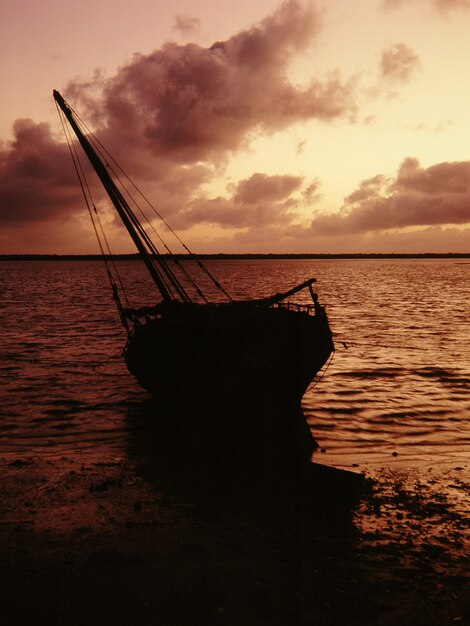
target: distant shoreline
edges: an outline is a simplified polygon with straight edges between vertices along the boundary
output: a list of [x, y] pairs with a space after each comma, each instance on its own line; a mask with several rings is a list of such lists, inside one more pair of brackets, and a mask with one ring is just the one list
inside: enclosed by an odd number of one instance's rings
[[[463, 259], [470, 258], [470, 252], [466, 253], [360, 253], [326, 254], [315, 253], [291, 254], [263, 253], [243, 254], [222, 253], [212, 254], [198, 254], [193, 256], [186, 254], [177, 254], [172, 256], [182, 260], [193, 258], [204, 260], [247, 260], [318, 259], [437, 259], [441, 258], [450, 259]], [[106, 259], [125, 260], [139, 260], [139, 254], [120, 254], [103, 256], [99, 254], [79, 255], [41, 254], [0, 254], [0, 261], [90, 261]], [[169, 254], [163, 254], [163, 258], [173, 258]]]

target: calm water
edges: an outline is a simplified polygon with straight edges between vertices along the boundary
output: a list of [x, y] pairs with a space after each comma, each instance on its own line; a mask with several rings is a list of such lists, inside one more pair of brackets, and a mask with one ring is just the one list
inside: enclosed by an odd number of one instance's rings
[[[463, 464], [468, 458], [470, 399], [470, 264], [453, 260], [260, 260], [211, 262], [206, 264], [235, 297], [263, 296], [287, 289], [312, 276], [317, 277], [320, 297], [328, 312], [337, 348], [334, 357], [304, 397], [304, 410], [322, 450], [315, 460], [335, 465]], [[0, 262], [0, 315], [2, 330], [0, 357], [0, 452], [3, 456], [88, 454], [105, 458], [124, 454], [133, 438], [133, 422], [144, 410], [149, 396], [135, 384], [120, 356], [126, 336], [119, 322], [102, 262], [36, 262]], [[119, 266], [129, 278], [127, 282], [134, 303], [138, 304], [152, 289], [140, 264], [126, 261]]]

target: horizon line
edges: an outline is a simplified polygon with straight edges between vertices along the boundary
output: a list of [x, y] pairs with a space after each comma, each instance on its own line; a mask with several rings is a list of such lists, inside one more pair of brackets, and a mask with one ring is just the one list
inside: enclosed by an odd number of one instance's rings
[[[463, 253], [455, 252], [439, 253], [435, 252], [419, 253], [304, 253], [224, 253], [212, 253], [190, 254], [186, 253], [172, 254], [164, 254], [158, 255], [165, 258], [189, 259], [193, 258], [211, 260], [288, 259], [339, 259], [408, 258], [470, 258], [470, 252]], [[140, 260], [140, 253], [104, 254], [61, 254], [47, 253], [43, 254], [29, 253], [17, 254], [0, 254], [0, 261], [25, 260], [98, 260], [106, 259], [129, 260]]]

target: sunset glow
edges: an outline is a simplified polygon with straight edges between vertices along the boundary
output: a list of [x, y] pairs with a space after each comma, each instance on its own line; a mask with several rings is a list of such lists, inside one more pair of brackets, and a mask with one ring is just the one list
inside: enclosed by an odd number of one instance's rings
[[[123, 0], [96, 3], [85, 0], [79, 6], [53, 0], [40, 3], [7, 0], [2, 12], [1, 37], [3, 95], [0, 122], [0, 253], [82, 254], [98, 251], [51, 95], [53, 87], [60, 91], [195, 252], [347, 253], [352, 252], [470, 252], [470, 87], [465, 59], [470, 57], [470, 0], [334, 0], [314, 2], [268, 0], [210, 3], [206, 0], [176, 0], [171, 4], [146, 0], [132, 6]], [[113, 252], [134, 252], [130, 242], [96, 191], [110, 229]]]

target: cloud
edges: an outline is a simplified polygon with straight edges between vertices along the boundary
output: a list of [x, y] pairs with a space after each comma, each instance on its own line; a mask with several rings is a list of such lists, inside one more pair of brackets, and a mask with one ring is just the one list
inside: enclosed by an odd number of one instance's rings
[[[99, 69], [88, 79], [71, 81], [64, 92], [70, 103], [95, 130], [95, 134], [132, 176], [146, 182], [148, 194], [164, 215], [184, 228], [199, 223], [238, 227], [247, 224], [289, 223], [299, 202], [315, 200], [314, 188], [301, 192], [302, 180], [296, 177], [256, 174], [235, 186], [226, 198], [210, 198], [201, 190], [216, 176], [221, 176], [231, 154], [248, 146], [253, 137], [282, 130], [302, 120], [332, 121], [341, 118], [349, 120], [355, 111], [355, 79], [343, 81], [336, 71], [324, 76], [312, 76], [310, 81], [302, 85], [293, 84], [288, 77], [290, 64], [314, 44], [321, 29], [320, 15], [312, 5], [295, 0], [287, 0], [277, 10], [257, 24], [207, 48], [193, 44], [179, 45], [171, 41], [148, 55], [139, 54], [108, 78]], [[85, 209], [66, 145], [54, 137], [48, 124], [19, 119], [14, 127], [15, 139], [0, 151], [0, 223], [11, 228], [13, 223], [38, 224], [41, 229], [47, 221], [55, 223], [55, 231], [49, 230], [52, 249], [54, 232], [59, 242], [60, 220]], [[182, 33], [198, 25], [193, 17], [176, 16], [175, 26]]]
[[16, 121], [13, 128], [14, 138], [10, 144], [0, 151], [0, 222], [8, 224], [33, 220], [41, 221], [72, 213], [76, 208], [81, 196], [67, 146], [54, 140], [48, 123], [37, 123], [29, 119], [21, 119]]
[[462, 9], [466, 10], [466, 9], [470, 8], [470, 0], [434, 0], [434, 3], [439, 10], [445, 12], [453, 10]]
[[386, 10], [393, 10], [405, 6], [414, 2], [430, 6], [435, 9], [444, 14], [456, 10], [466, 10], [470, 8], [470, 0], [383, 0], [382, 5], [381, 6]]
[[405, 1], [406, 0], [383, 0], [382, 4], [381, 6], [386, 10], [392, 10], [398, 8], [403, 5], [404, 5]]
[[297, 0], [287, 0], [279, 9], [256, 25], [208, 48], [193, 44], [179, 45], [171, 41], [149, 55], [136, 55], [132, 61], [102, 85], [102, 98], [92, 105], [87, 95], [91, 87], [76, 81], [69, 85], [68, 94], [83, 100], [93, 117], [101, 121], [101, 132], [116, 144], [138, 147], [156, 155], [178, 162], [218, 161], [248, 143], [254, 132], [270, 133], [281, 130], [299, 121], [315, 119], [326, 121], [354, 116], [354, 80], [344, 81], [334, 72], [324, 78], [314, 77], [304, 86], [293, 85], [287, 77], [289, 65], [298, 54], [304, 51], [315, 41], [321, 26], [319, 15], [311, 5], [305, 6]]
[[406, 158], [394, 179], [379, 175], [363, 181], [358, 188], [345, 199], [345, 203], [339, 213], [316, 216], [310, 225], [313, 232], [324, 235], [334, 235], [400, 229], [413, 226], [460, 225], [470, 223], [470, 161], [458, 162], [444, 162], [425, 168], [420, 167], [419, 162], [413, 158]]
[[233, 187], [232, 195], [228, 197], [209, 198], [202, 195], [193, 201], [178, 214], [173, 216], [172, 223], [176, 222], [177, 228], [187, 228], [196, 224], [205, 223], [214, 224], [226, 228], [257, 228], [263, 226], [289, 224], [297, 217], [296, 211], [303, 203], [303, 195], [294, 195], [302, 189], [303, 181], [302, 177], [286, 175], [275, 175], [271, 176], [261, 173], [256, 173], [248, 178], [240, 181]]
[[439, 226], [415, 228], [410, 230], [400, 230], [373, 232], [340, 233], [333, 237], [315, 232], [300, 225], [281, 226], [269, 225], [237, 232], [226, 237], [220, 237], [210, 242], [198, 241], [198, 249], [203, 249], [209, 252], [216, 252], [223, 248], [226, 252], [305, 253], [425, 253], [430, 252], [441, 253], [456, 252], [469, 253], [470, 228], [446, 227]]
[[423, 131], [437, 133], [444, 133], [448, 131], [455, 123], [453, 120], [445, 119], [436, 123], [432, 126], [424, 122], [420, 122], [419, 124], [411, 125], [405, 124], [404, 127], [409, 128], [416, 131]]
[[260, 173], [255, 173], [249, 178], [238, 183], [234, 197], [235, 202], [242, 204], [249, 205], [255, 204], [261, 201], [266, 202], [283, 200], [299, 187], [302, 181], [300, 177], [284, 175], [285, 176], [270, 176]]
[[181, 35], [185, 36], [197, 33], [200, 27], [200, 20], [196, 17], [191, 16], [184, 14], [177, 14], [174, 19], [173, 30], [178, 31]]
[[400, 82], [405, 82], [409, 81], [411, 77], [418, 67], [420, 63], [418, 55], [409, 47], [402, 43], [398, 43], [383, 51], [381, 59], [380, 69], [381, 77], [389, 81]]

